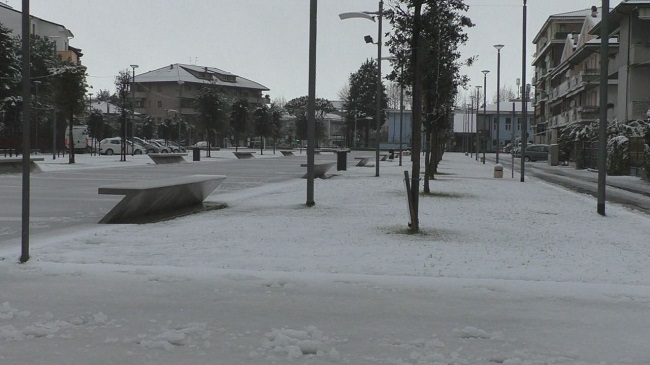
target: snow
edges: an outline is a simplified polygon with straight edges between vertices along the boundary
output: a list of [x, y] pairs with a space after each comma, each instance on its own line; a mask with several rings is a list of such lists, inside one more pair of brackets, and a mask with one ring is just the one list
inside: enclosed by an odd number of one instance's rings
[[[56, 236], [32, 236], [30, 262], [17, 265], [20, 241], [1, 245], [0, 257], [0, 364], [412, 364], [650, 364], [650, 322], [646, 317], [650, 308], [649, 217], [628, 209], [608, 203], [606, 218], [596, 214], [596, 200], [528, 177], [524, 184], [506, 172], [503, 179], [493, 179], [493, 166], [481, 164], [462, 154], [446, 153], [435, 181], [431, 181], [432, 194], [420, 196], [420, 234], [409, 234], [403, 172], [410, 169], [408, 157], [401, 168], [396, 161], [380, 164], [381, 177], [374, 177], [375, 168], [351, 167], [328, 179], [315, 181], [315, 207], [305, 207], [306, 181], [302, 179], [240, 191], [211, 194], [211, 203], [228, 203], [228, 208], [146, 225], [95, 225], [71, 229]], [[44, 170], [90, 167], [98, 161], [79, 154], [74, 166], [52, 161], [41, 166]], [[229, 151], [212, 152], [218, 158], [235, 158]], [[149, 163], [144, 156], [134, 156], [129, 164]], [[111, 159], [101, 158], [105, 167], [111, 167]]]

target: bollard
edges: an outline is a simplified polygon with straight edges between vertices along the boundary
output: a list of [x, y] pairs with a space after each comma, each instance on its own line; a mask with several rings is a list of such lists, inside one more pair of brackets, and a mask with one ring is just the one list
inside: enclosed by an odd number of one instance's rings
[[496, 164], [494, 167], [494, 178], [503, 178], [503, 166], [500, 164]]

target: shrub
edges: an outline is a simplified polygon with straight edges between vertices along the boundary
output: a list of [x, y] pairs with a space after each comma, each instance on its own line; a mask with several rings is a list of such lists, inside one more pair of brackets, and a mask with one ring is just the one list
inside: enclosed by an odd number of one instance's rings
[[613, 176], [628, 175], [630, 170], [629, 149], [629, 141], [627, 137], [620, 135], [609, 140], [607, 144], [607, 173]]

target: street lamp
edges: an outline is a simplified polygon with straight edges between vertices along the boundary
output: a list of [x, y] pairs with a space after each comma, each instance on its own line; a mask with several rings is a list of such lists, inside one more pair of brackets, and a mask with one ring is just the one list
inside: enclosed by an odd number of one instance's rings
[[[38, 131], [39, 127], [38, 112], [38, 105], [37, 105], [35, 109], [34, 108], [35, 120], [35, 150], [37, 154], [38, 152]], [[38, 93], [38, 88], [41, 83], [41, 81], [37, 80], [32, 82], [34, 82], [34, 85], [35, 89], [34, 96], [35, 104], [38, 104]]]
[[[378, 69], [377, 82], [376, 109], [376, 164], [375, 162], [376, 172], [375, 176], [379, 178], [379, 168], [380, 154], [379, 141], [380, 143], [379, 133], [381, 114], [382, 84], [381, 61], [382, 33], [383, 0], [379, 0], [379, 8], [377, 12], [352, 12], [339, 14], [339, 18], [342, 20], [353, 18], [361, 18], [373, 21], [374, 23], [376, 15], [378, 25], [377, 44], [378, 53], [377, 58]], [[372, 36], [364, 36], [366, 43], [372, 43]]]
[[[132, 125], [132, 137], [135, 137], [134, 131], [135, 119], [135, 69], [139, 67], [137, 64], [131, 64], [130, 66], [132, 69], [132, 80], [131, 87], [132, 109], [132, 115], [131, 119]], [[132, 144], [132, 153], [136, 152], [135, 151], [135, 147], [134, 145], [135, 141], [133, 139]], [[125, 137], [126, 135], [126, 130], [125, 132]]]
[[500, 136], [499, 134], [500, 124], [500, 50], [505, 46], [501, 44], [494, 45], [498, 52], [497, 61], [497, 102], [496, 125], [496, 162], [498, 165], [499, 161]]
[[178, 130], [178, 141], [177, 139], [178, 145], [179, 150], [180, 152], [181, 144], [181, 133], [182, 111], [182, 89], [185, 81], [179, 80], [177, 82], [179, 86], [179, 99], [177, 116]]
[[[527, 101], [526, 78], [526, 29], [527, 13], [526, 0], [523, 0], [523, 5], [522, 46], [522, 73], [521, 82], [523, 86], [521, 97], [522, 106], [521, 129], [520, 135], [521, 143], [520, 152], [521, 150], [520, 173], [520, 182], [525, 182], [525, 165], [524, 152], [527, 146], [528, 135], [527, 134]], [[608, 12], [609, 7], [605, 8], [604, 12]]]
[[[92, 112], [92, 97], [93, 93], [87, 93], [88, 97], [88, 120], [92, 119], [91, 118]], [[92, 154], [94, 149], [95, 151], [96, 137], [97, 132], [96, 130], [97, 124], [96, 120], [93, 124], [93, 140], [91, 146], [94, 148], [91, 148], [91, 156]]]
[[[487, 124], [486, 121], [487, 116], [486, 111], [486, 93], [487, 95], [486, 80], [487, 75], [490, 71], [488, 70], [483, 70], [482, 72], [484, 75], [484, 80], [483, 91], [484, 89], [483, 100], [484, 103], [483, 108], [484, 113], [483, 122], [483, 129], [485, 129]], [[484, 146], [483, 149], [483, 159], [482, 161], [484, 165], [485, 163], [485, 151], [487, 146]]]
[[475, 145], [475, 150], [476, 148], [475, 155], [475, 161], [478, 161], [479, 142], [478, 133], [478, 117], [480, 105], [480, 92], [481, 86], [477, 85], [476, 87], [475, 85], [477, 92], [476, 99], [477, 103], [476, 108], [476, 121], [475, 126], [476, 124], [475, 137], [476, 142]]

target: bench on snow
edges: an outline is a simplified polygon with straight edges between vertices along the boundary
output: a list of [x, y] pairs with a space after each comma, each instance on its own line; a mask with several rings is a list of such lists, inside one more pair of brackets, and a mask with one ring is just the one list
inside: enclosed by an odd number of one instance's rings
[[186, 153], [149, 153], [148, 156], [153, 160], [155, 164], [163, 164], [174, 163], [185, 162], [184, 156], [189, 155]]
[[357, 166], [366, 166], [366, 165], [371, 157], [355, 157], [356, 160], [360, 160], [359, 161], [356, 165]]
[[[323, 163], [314, 163], [314, 177], [317, 178], [325, 178], [325, 174], [337, 163], [335, 162], [327, 162]], [[308, 164], [301, 164], [301, 167], [308, 167]], [[307, 174], [306, 173], [303, 177], [303, 178], [307, 178]]]
[[232, 153], [239, 159], [249, 159], [254, 157], [253, 155], [257, 152], [247, 151], [237, 151]]
[[99, 223], [127, 223], [139, 221], [148, 216], [155, 216], [159, 218], [171, 217], [177, 215], [179, 210], [197, 207], [202, 204], [206, 197], [212, 193], [227, 177], [222, 175], [190, 175], [152, 180], [128, 182], [99, 187], [98, 193], [109, 195], [124, 195], [123, 199], [101, 219]]
[[292, 150], [280, 150], [280, 151], [283, 155], [284, 156], [294, 156], [294, 151]]
[[[23, 162], [22, 158], [0, 158], [0, 174], [5, 173], [22, 173], [22, 164]], [[40, 169], [35, 162], [38, 161], [44, 161], [44, 158], [30, 158], [30, 171], [40, 171]]]

